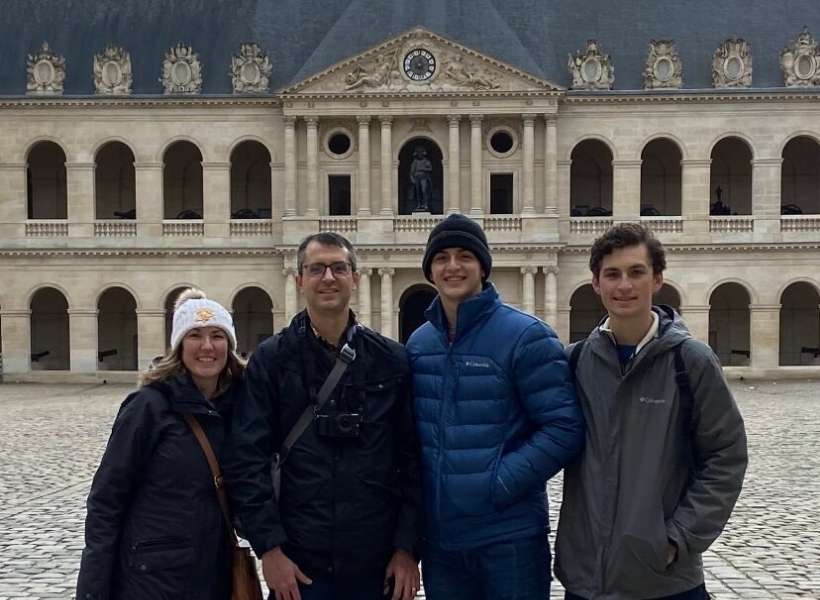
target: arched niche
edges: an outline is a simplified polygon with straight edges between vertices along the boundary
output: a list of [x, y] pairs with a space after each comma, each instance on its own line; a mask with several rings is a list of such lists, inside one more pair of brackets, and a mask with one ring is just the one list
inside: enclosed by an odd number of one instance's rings
[[419, 327], [426, 322], [425, 312], [437, 294], [436, 290], [433, 286], [426, 284], [419, 284], [413, 286], [404, 292], [399, 303], [399, 335], [401, 343], [406, 343], [412, 333]]
[[574, 217], [599, 217], [612, 215], [613, 205], [613, 185], [612, 152], [604, 142], [594, 139], [587, 139], [576, 145], [571, 154], [570, 193], [570, 215]]
[[267, 292], [259, 287], [253, 286], [242, 289], [235, 297], [232, 305], [233, 319], [237, 337], [237, 351], [244, 357], [249, 356], [262, 341], [273, 334], [273, 303]]
[[[430, 172], [430, 197], [426, 212], [437, 214], [443, 214], [443, 178], [442, 153], [438, 145], [430, 139], [425, 137], [417, 137], [409, 140], [403, 145], [399, 153], [398, 181], [397, 188], [398, 192], [399, 214], [408, 215], [416, 211], [420, 201], [416, 196], [419, 188], [411, 180], [411, 173], [413, 169], [414, 161], [418, 161], [417, 166], [424, 170], [429, 166]], [[423, 163], [425, 159], [430, 162], [428, 166]], [[423, 156], [418, 155], [423, 151]]]
[[136, 306], [136, 301], [129, 291], [121, 287], [113, 287], [106, 290], [99, 298], [97, 306], [98, 314], [98, 334], [97, 338], [98, 370], [110, 370], [135, 371], [138, 367], [138, 336]]
[[30, 304], [31, 316], [30, 320], [31, 360], [31, 370], [70, 370], [70, 336], [68, 308], [68, 303], [64, 295], [58, 289], [51, 287], [45, 287], [38, 290], [32, 297]]
[[232, 152], [230, 158], [230, 179], [231, 219], [266, 219], [271, 217], [272, 203], [270, 153], [264, 145], [254, 140], [247, 140], [237, 145]]
[[750, 332], [750, 297], [747, 289], [737, 282], [727, 282], [717, 287], [710, 296], [709, 325], [709, 344], [724, 366], [748, 366], [751, 361]]

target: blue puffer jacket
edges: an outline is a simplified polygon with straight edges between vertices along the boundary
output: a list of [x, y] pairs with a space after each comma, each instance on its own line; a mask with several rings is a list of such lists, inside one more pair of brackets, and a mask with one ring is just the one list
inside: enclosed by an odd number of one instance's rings
[[549, 528], [545, 482], [580, 453], [584, 437], [583, 418], [575, 396], [574, 385], [562, 347], [554, 332], [540, 320], [501, 302], [493, 285], [487, 283], [482, 293], [462, 303], [458, 311], [456, 334], [452, 344], [448, 341], [446, 320], [438, 297], [426, 311], [428, 321], [411, 336], [407, 346], [413, 373], [416, 418], [422, 445], [422, 465], [428, 541], [444, 549], [463, 549], [544, 534]]

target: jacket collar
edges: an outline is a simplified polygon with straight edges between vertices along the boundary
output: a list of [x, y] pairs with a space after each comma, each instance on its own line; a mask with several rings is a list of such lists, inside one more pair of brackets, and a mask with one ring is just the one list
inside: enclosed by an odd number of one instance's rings
[[221, 414], [232, 404], [232, 395], [229, 390], [220, 395], [217, 405], [211, 404], [197, 387], [188, 373], [184, 372], [176, 375], [164, 381], [149, 384], [156, 388], [167, 398], [172, 409], [177, 412], [184, 414], [213, 414], [215, 407]]
[[[454, 341], [467, 333], [488, 314], [495, 310], [501, 303], [498, 293], [494, 285], [489, 282], [485, 282], [482, 292], [462, 302], [459, 306], [457, 312], [457, 320]], [[448, 327], [440, 297], [436, 297], [425, 312], [425, 316], [432, 325], [446, 336]]]

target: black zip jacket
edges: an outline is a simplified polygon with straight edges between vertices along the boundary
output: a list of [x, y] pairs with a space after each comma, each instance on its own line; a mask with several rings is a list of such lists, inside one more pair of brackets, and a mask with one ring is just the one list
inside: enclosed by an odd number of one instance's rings
[[326, 574], [350, 575], [382, 572], [397, 547], [414, 553], [421, 531], [420, 449], [414, 424], [409, 369], [403, 346], [359, 325], [351, 343], [357, 354], [322, 412], [329, 414], [346, 412], [363, 414], [360, 438], [330, 438], [318, 435], [315, 420], [294, 445], [283, 467], [280, 500], [273, 499], [271, 459], [307, 406], [311, 405], [335, 361], [335, 350], [314, 336], [306, 312], [299, 313], [283, 331], [262, 343], [254, 353], [247, 369], [246, 396], [239, 402], [233, 420], [226, 468], [228, 489], [236, 506], [243, 533], [259, 556], [278, 545], [310, 577]]
[[222, 394], [214, 406], [207, 402], [188, 375], [182, 375], [163, 383], [150, 384], [129, 395], [120, 407], [103, 458], [94, 478], [87, 502], [85, 541], [77, 587], [77, 600], [227, 600], [230, 596], [230, 557], [223, 515], [220, 510], [211, 473], [202, 450], [181, 414], [192, 414], [199, 420], [218, 458], [221, 454], [235, 390]]

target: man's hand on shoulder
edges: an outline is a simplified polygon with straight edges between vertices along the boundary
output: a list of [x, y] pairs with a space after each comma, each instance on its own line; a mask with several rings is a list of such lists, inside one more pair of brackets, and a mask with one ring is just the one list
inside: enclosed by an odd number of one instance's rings
[[385, 582], [387, 587], [389, 579], [393, 579], [393, 594], [391, 600], [412, 600], [415, 596], [420, 586], [420, 576], [417, 562], [409, 552], [398, 548], [394, 553], [387, 567], [385, 575]]
[[313, 581], [302, 573], [298, 566], [286, 556], [279, 546], [265, 553], [262, 557], [263, 576], [269, 588], [274, 592], [275, 600], [301, 600], [298, 583], [310, 585]]

